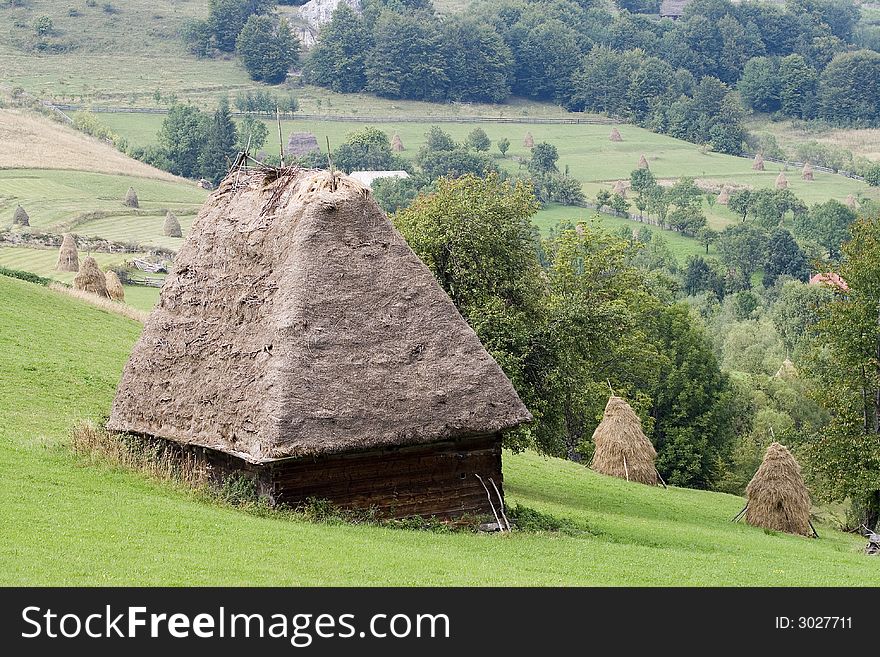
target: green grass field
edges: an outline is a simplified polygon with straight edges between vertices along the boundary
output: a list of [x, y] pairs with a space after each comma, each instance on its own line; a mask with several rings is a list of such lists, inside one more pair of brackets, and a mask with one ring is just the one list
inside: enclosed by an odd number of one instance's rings
[[329, 525], [254, 515], [203, 500], [194, 493], [122, 470], [80, 464], [62, 445], [75, 420], [106, 416], [125, 360], [141, 326], [35, 285], [0, 276], [0, 468], [5, 480], [0, 492], [0, 584], [9, 585], [259, 585], [809, 585], [844, 586], [876, 583], [878, 563], [861, 555], [862, 539], [820, 526], [820, 541], [777, 534], [728, 521], [744, 504], [735, 496], [689, 490], [652, 488], [597, 475], [576, 464], [530, 454], [505, 454], [505, 485], [510, 503], [520, 503], [578, 524], [582, 535], [519, 532], [512, 535], [443, 534], [369, 526]]

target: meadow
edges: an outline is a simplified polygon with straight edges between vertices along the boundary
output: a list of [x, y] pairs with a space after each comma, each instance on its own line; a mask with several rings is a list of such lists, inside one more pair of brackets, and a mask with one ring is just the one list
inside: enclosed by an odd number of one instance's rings
[[571, 523], [568, 532], [516, 532], [508, 536], [429, 532], [363, 525], [313, 523], [273, 514], [259, 515], [211, 501], [190, 490], [105, 465], [85, 465], [66, 446], [70, 427], [81, 418], [99, 421], [107, 415], [121, 369], [141, 327], [137, 323], [35, 285], [0, 276], [0, 409], [0, 467], [5, 483], [0, 489], [0, 582], [4, 585], [429, 585], [809, 585], [844, 586], [876, 583], [876, 564], [860, 554], [863, 540], [819, 525], [820, 540], [778, 534], [729, 521], [744, 505], [740, 497], [701, 491], [648, 487], [598, 475], [578, 464], [527, 453], [504, 455], [505, 485], [510, 505], [522, 504]]

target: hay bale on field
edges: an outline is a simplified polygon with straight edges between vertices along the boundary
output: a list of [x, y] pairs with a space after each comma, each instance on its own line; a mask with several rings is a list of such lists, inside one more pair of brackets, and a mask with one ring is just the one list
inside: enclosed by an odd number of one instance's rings
[[124, 301], [125, 295], [124, 288], [119, 278], [115, 272], [109, 269], [105, 274], [106, 291], [110, 298], [115, 301]]
[[124, 205], [128, 207], [135, 208], [139, 208], [139, 201], [136, 192], [133, 187], [129, 187], [129, 188], [124, 199]]
[[806, 181], [814, 181], [814, 174], [813, 169], [809, 162], [806, 162], [802, 170], [802, 179]]
[[106, 282], [106, 278], [104, 274], [93, 257], [87, 256], [83, 261], [80, 267], [77, 275], [74, 279], [74, 288], [81, 291], [89, 292], [101, 297], [109, 297]]
[[302, 157], [320, 149], [316, 138], [314, 134], [310, 132], [295, 132], [290, 134], [284, 154], [296, 157]]
[[716, 199], [716, 203], [719, 205], [728, 205], [730, 200], [730, 194], [728, 189], [726, 186], [722, 186], [721, 190]]
[[646, 484], [654, 485], [658, 483], [658, 476], [655, 464], [656, 452], [652, 444], [643, 432], [640, 419], [629, 405], [623, 398], [612, 395], [607, 403], [602, 420], [594, 432], [593, 437], [595, 449], [591, 467], [596, 472]]
[[628, 185], [622, 180], [618, 180], [615, 184], [612, 190], [613, 194], [619, 195], [625, 198], [627, 194]]
[[788, 188], [788, 182], [784, 172], [780, 172], [776, 179], [775, 184], [776, 189], [783, 190]]
[[171, 211], [167, 211], [163, 226], [163, 234], [168, 237], [174, 237], [178, 238], [182, 237], [182, 233], [180, 224], [176, 216]]
[[848, 208], [855, 210], [858, 206], [858, 202], [853, 194], [849, 194], [846, 198], [845, 203]]
[[77, 272], [79, 268], [78, 252], [76, 242], [72, 234], [64, 233], [63, 238], [55, 268], [55, 270], [65, 272]]
[[810, 519], [811, 503], [809, 493], [804, 483], [799, 465], [787, 448], [775, 441], [768, 448], [763, 461], [746, 489], [748, 503], [745, 513], [745, 520], [751, 525], [768, 529], [807, 536], [813, 535]]
[[649, 169], [649, 165], [645, 155], [643, 153], [640, 157], [638, 164], [638, 168], [641, 169]]
[[29, 216], [22, 206], [19, 204], [16, 208], [13, 215], [13, 224], [23, 226], [29, 226]]
[[616, 126], [612, 128], [608, 139], [612, 142], [622, 142], [623, 140], [621, 134]]
[[527, 132], [523, 140], [523, 146], [527, 148], [533, 148], [535, 143], [531, 132]]
[[401, 139], [399, 135], [395, 133], [392, 138], [391, 143], [391, 147], [393, 152], [402, 152], [406, 150]]
[[753, 161], [752, 169], [758, 171], [765, 171], [764, 159], [761, 153], [757, 153]]

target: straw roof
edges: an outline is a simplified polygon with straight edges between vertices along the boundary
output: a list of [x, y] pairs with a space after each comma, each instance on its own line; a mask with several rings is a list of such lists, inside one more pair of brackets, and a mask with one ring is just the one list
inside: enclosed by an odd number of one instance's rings
[[809, 162], [806, 162], [802, 170], [802, 179], [806, 181], [813, 181], [814, 179], [813, 167], [811, 166]]
[[612, 128], [609, 136], [609, 140], [613, 142], [622, 142], [623, 140], [621, 134], [616, 126]]
[[726, 186], [722, 186], [721, 190], [716, 199], [716, 203], [720, 205], [728, 205], [730, 200], [730, 194], [728, 189]]
[[393, 152], [402, 152], [406, 150], [401, 139], [398, 134], [394, 134], [391, 141], [391, 148]]
[[758, 171], [765, 171], [764, 159], [761, 153], [757, 153], [753, 161], [752, 169]]
[[73, 282], [75, 289], [105, 297], [109, 296], [106, 283], [106, 279], [104, 274], [93, 257], [87, 256], [83, 261], [77, 274]]
[[649, 169], [649, 165], [647, 160], [644, 154], [643, 153], [640, 157], [638, 164], [638, 168], [641, 169]]
[[286, 154], [296, 157], [301, 157], [307, 155], [312, 152], [320, 149], [316, 138], [314, 134], [310, 132], [294, 132], [290, 134], [285, 151]]
[[776, 189], [783, 190], [788, 188], [788, 182], [784, 172], [780, 172], [776, 179], [775, 183]]
[[138, 197], [133, 187], [129, 187], [124, 200], [124, 205], [134, 208], [139, 208], [139, 202]]
[[79, 268], [78, 252], [76, 242], [72, 234], [64, 233], [63, 238], [55, 268], [56, 271], [71, 272], [77, 272]]
[[21, 205], [17, 205], [13, 215], [13, 224], [23, 226], [29, 226], [29, 216], [25, 210]]
[[106, 289], [109, 297], [116, 301], [124, 301], [125, 294], [123, 285], [115, 272], [109, 269], [105, 274]]
[[176, 216], [171, 211], [167, 211], [163, 226], [163, 232], [164, 236], [178, 238], [182, 237], [182, 233], [180, 224]]
[[752, 525], [778, 531], [809, 536], [813, 534], [810, 524], [810, 515], [811, 505], [809, 493], [802, 478], [799, 465], [787, 448], [775, 441], [768, 448], [763, 461], [746, 489], [748, 504], [745, 515], [746, 521]]
[[534, 139], [531, 132], [527, 132], [524, 138], [523, 142], [523, 146], [527, 148], [534, 148]]
[[514, 388], [431, 274], [393, 227], [367, 190], [350, 178], [291, 167], [270, 173], [251, 171], [228, 177], [204, 204], [177, 257], [154, 309], [123, 373], [108, 426], [112, 430], [151, 435], [214, 448], [256, 462], [389, 446], [422, 444], [501, 432], [531, 419]]
[[595, 449], [591, 467], [596, 472], [642, 483], [654, 485], [658, 483], [657, 471], [655, 467], [656, 452], [652, 444], [643, 432], [640, 419], [624, 399], [616, 396], [611, 396], [606, 406], [603, 418], [593, 434]]

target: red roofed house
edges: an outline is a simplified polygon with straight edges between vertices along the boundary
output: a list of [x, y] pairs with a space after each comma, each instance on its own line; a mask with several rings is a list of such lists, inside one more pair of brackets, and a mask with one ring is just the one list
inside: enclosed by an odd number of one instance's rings
[[812, 276], [809, 281], [809, 284], [814, 285], [824, 284], [835, 287], [842, 291], [846, 291], [849, 289], [845, 280], [838, 274], [834, 272], [829, 272], [825, 273], [819, 273]]

